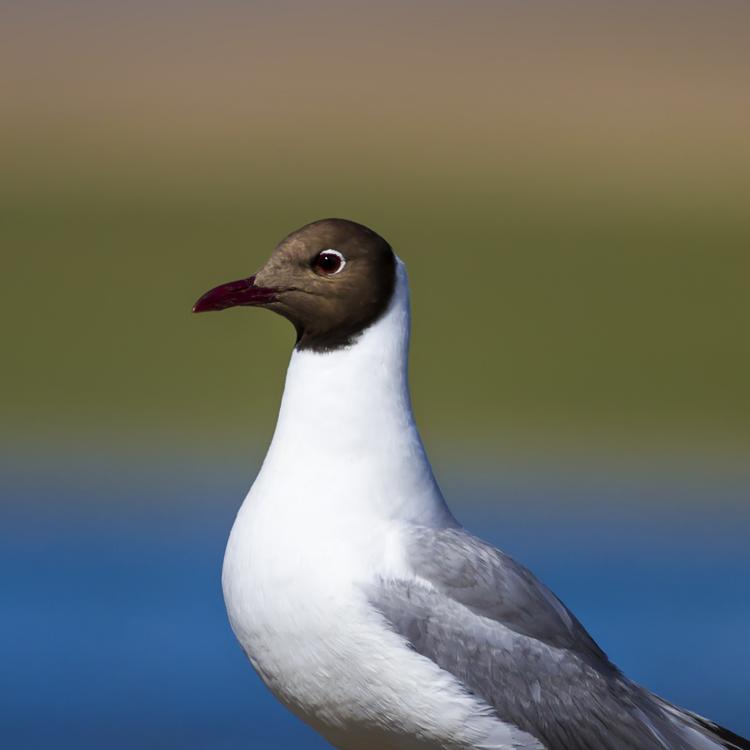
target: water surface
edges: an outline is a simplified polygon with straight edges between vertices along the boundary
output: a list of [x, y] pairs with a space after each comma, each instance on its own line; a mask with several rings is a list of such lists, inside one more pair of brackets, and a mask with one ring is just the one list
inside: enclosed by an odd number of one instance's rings
[[[29, 748], [322, 748], [327, 744], [275, 702], [248, 666], [227, 625], [220, 590], [220, 568], [226, 536], [248, 480], [242, 475], [183, 473], [183, 479], [125, 475], [62, 481], [58, 478], [9, 479], [3, 489], [0, 564], [5, 572], [1, 610], [0, 739], [4, 747]], [[467, 499], [456, 511], [468, 527], [525, 561], [576, 613], [616, 663], [633, 677], [667, 698], [706, 715], [746, 735], [750, 734], [750, 703], [746, 678], [750, 670], [750, 547], [747, 542], [746, 488], [738, 487], [717, 506], [692, 502], [710, 488], [646, 478], [626, 484], [487, 474], [480, 480], [452, 476], [445, 483], [447, 495]]]

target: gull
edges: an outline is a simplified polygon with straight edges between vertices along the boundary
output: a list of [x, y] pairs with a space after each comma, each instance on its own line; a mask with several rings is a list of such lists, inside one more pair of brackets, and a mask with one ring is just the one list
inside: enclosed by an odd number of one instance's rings
[[274, 435], [262, 467], [236, 517], [226, 549], [221, 579], [230, 625], [258, 676], [283, 704], [340, 750], [750, 750], [749, 741], [694, 713], [675, 706], [631, 681], [614, 665], [563, 603], [523, 565], [463, 529], [448, 509], [434, 476], [412, 415], [407, 371], [410, 328], [409, 290], [405, 266], [382, 237], [360, 224], [339, 218], [311, 222], [282, 240], [256, 275], [216, 287], [197, 300], [195, 313], [239, 306], [263, 307], [288, 318], [297, 334]]

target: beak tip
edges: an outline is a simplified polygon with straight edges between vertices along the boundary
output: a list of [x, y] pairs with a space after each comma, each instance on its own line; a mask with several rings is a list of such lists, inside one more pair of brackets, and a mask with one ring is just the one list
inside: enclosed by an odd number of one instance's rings
[[211, 306], [206, 299], [205, 300], [206, 295], [202, 295], [194, 304], [191, 309], [191, 313], [202, 313], [216, 308]]

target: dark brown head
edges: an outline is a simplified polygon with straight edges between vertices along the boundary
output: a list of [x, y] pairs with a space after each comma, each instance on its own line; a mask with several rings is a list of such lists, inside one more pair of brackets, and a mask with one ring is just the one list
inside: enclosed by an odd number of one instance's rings
[[357, 336], [379, 318], [387, 308], [395, 288], [396, 265], [395, 257], [388, 243], [376, 233], [361, 224], [341, 219], [324, 219], [307, 225], [289, 235], [276, 247], [268, 261], [254, 276], [214, 288], [202, 296], [193, 307], [194, 312], [220, 310], [239, 305], [266, 307], [286, 317], [294, 324], [297, 332], [297, 348], [327, 351], [351, 344]]

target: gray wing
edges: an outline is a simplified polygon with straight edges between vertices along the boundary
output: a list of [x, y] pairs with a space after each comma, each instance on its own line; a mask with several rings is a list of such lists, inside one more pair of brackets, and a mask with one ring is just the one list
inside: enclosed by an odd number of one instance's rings
[[[454, 675], [464, 686], [494, 708], [499, 718], [537, 737], [550, 750], [718, 750], [722, 748], [750, 749], [750, 745], [730, 733], [721, 734], [713, 725], [667, 704], [623, 677], [571, 613], [529, 571], [499, 551], [459, 528], [439, 529], [415, 528], [407, 550], [418, 580], [382, 580], [369, 592], [371, 601], [397, 633], [403, 636], [414, 650]], [[728, 738], [733, 738], [743, 744], [732, 744]]]

